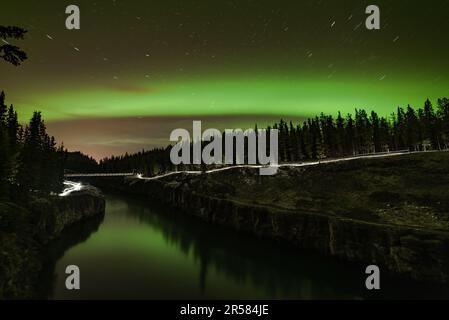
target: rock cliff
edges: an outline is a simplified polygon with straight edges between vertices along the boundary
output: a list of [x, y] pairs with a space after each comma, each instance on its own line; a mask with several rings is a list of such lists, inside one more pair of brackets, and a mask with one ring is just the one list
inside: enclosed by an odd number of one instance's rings
[[290, 242], [301, 248], [314, 250], [343, 260], [357, 262], [366, 265], [375, 264], [392, 274], [404, 278], [427, 282], [449, 283], [449, 187], [449, 153], [436, 154], [410, 155], [387, 159], [365, 160], [324, 165], [306, 169], [283, 169], [274, 177], [259, 177], [256, 170], [240, 169], [215, 174], [194, 176], [178, 175], [158, 180], [120, 179], [116, 178], [92, 180], [93, 184], [119, 192], [139, 195], [168, 204], [176, 209], [214, 223], [227, 226], [261, 236]]
[[30, 203], [23, 207], [9, 203], [0, 203], [0, 299], [9, 298], [31, 298], [35, 297], [36, 284], [43, 265], [43, 256], [42, 252], [47, 244], [61, 236], [65, 229], [73, 226], [82, 221], [103, 215], [105, 211], [105, 199], [96, 189], [90, 188], [79, 192], [75, 192], [66, 197], [33, 198]]

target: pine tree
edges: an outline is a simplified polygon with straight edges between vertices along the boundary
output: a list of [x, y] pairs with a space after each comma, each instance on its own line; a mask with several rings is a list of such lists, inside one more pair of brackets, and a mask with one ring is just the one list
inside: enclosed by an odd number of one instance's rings
[[345, 153], [345, 121], [341, 114], [341, 112], [338, 112], [338, 116], [336, 122], [336, 144], [337, 156], [343, 156]]
[[356, 149], [356, 139], [355, 124], [351, 114], [348, 114], [346, 122], [346, 137], [345, 141], [346, 149], [346, 154], [349, 155], [356, 155], [357, 150]]
[[19, 130], [20, 126], [18, 122], [18, 117], [17, 113], [14, 109], [13, 105], [11, 105], [8, 110], [7, 119], [6, 119], [8, 130], [10, 148], [13, 153], [17, 152], [19, 141]]
[[379, 143], [381, 147], [380, 151], [385, 151], [389, 152], [394, 149], [394, 145], [390, 142], [392, 141], [390, 131], [390, 125], [387, 120], [387, 119], [383, 117], [380, 119], [379, 130]]
[[441, 99], [438, 99], [438, 109], [437, 113], [439, 118], [441, 122], [441, 128], [442, 138], [445, 149], [449, 148], [449, 99], [445, 98]]
[[41, 170], [40, 166], [42, 162], [42, 145], [40, 133], [41, 131], [41, 114], [38, 112], [34, 112], [33, 116], [28, 126], [26, 127], [24, 137], [24, 145], [21, 154], [20, 153], [19, 168], [17, 178], [19, 185], [26, 194], [31, 190], [37, 190], [40, 185], [40, 174]]
[[279, 124], [276, 123], [273, 128], [279, 130], [279, 138], [278, 136], [279, 142], [279, 160], [283, 162], [287, 160], [287, 134], [285, 130], [285, 125], [284, 127], [285, 122], [282, 118], [279, 123]]
[[4, 91], [1, 91], [0, 96], [0, 121], [3, 125], [5, 122], [5, 120], [7, 111], [7, 107], [5, 103], [5, 95]]
[[440, 142], [438, 134], [438, 124], [432, 104], [429, 99], [427, 99], [424, 106], [424, 114], [422, 119], [424, 126], [424, 137], [430, 141], [431, 145], [434, 150], [441, 150]]
[[420, 137], [419, 128], [419, 124], [418, 119], [414, 110], [408, 104], [407, 111], [405, 117], [405, 129], [406, 133], [405, 138], [407, 148], [411, 151], [415, 151], [419, 150]]
[[357, 153], [363, 154], [372, 153], [374, 149], [372, 137], [372, 130], [371, 123], [368, 118], [366, 111], [362, 109], [358, 111], [356, 108], [355, 121], [355, 125], [356, 145]]
[[9, 199], [8, 177], [10, 176], [10, 165], [11, 161], [9, 151], [7, 134], [5, 129], [0, 122], [0, 199]]
[[301, 143], [301, 151], [303, 155], [304, 159], [308, 160], [312, 158], [312, 153], [311, 138], [309, 122], [310, 124], [310, 118], [308, 121], [303, 123], [302, 130], [301, 129], [302, 134]]
[[298, 135], [292, 121], [290, 121], [289, 126], [289, 136], [288, 140], [290, 141], [290, 152], [291, 156], [290, 161], [299, 161], [301, 157], [300, 156], [299, 143], [298, 139]]
[[372, 111], [371, 114], [371, 119], [373, 135], [373, 138], [374, 152], [381, 152], [382, 150], [381, 140], [380, 133], [380, 123], [379, 118], [376, 112]]
[[5, 104], [5, 95], [3, 91], [0, 94], [0, 199], [9, 199], [9, 180], [11, 176], [11, 166], [12, 162], [10, 150], [9, 145], [9, 140], [7, 126], [7, 108]]

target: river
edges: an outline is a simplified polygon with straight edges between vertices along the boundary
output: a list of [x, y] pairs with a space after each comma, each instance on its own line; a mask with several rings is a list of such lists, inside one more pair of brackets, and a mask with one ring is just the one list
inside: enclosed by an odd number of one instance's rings
[[[382, 278], [382, 290], [373, 293], [365, 289], [365, 271], [363, 266], [343, 263], [307, 252], [303, 252], [284, 243], [261, 239], [226, 228], [211, 225], [197, 219], [177, 213], [170, 209], [151, 206], [141, 199], [113, 196], [107, 195], [106, 214], [101, 221], [71, 229], [53, 245], [43, 279], [46, 284], [41, 290], [46, 298], [55, 299], [351, 299], [416, 297], [414, 293], [420, 292], [418, 297], [429, 295], [435, 297], [431, 290]], [[65, 288], [65, 268], [69, 265], [76, 265], [80, 268], [81, 290], [70, 291]]]

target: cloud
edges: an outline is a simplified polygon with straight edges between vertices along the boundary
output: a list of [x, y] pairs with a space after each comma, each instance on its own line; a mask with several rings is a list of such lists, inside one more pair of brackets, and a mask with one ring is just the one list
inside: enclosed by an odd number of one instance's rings
[[93, 146], [103, 146], [108, 147], [106, 146], [115, 147], [127, 147], [131, 148], [145, 146], [157, 146], [166, 145], [169, 143], [165, 137], [165, 139], [161, 138], [147, 138], [149, 139], [141, 138], [133, 138], [125, 139], [118, 138], [114, 139], [95, 141], [90, 143], [86, 143], [86, 145]]
[[[172, 143], [169, 139], [171, 131], [177, 128], [186, 128], [189, 132], [192, 128], [192, 120], [202, 120], [202, 129], [215, 128], [219, 130], [240, 128], [244, 129], [253, 128], [256, 122], [260, 128], [271, 125], [280, 119], [275, 116], [244, 116], [240, 115], [232, 116], [206, 116], [170, 116], [105, 118], [71, 119], [47, 122], [47, 127], [50, 134], [55, 136], [58, 142], [62, 142], [71, 151], [81, 151], [90, 155], [98, 160], [110, 155], [121, 155], [126, 152], [131, 153], [141, 151], [142, 149], [149, 150], [156, 147], [165, 147]], [[297, 118], [293, 121], [302, 121], [303, 119]]]

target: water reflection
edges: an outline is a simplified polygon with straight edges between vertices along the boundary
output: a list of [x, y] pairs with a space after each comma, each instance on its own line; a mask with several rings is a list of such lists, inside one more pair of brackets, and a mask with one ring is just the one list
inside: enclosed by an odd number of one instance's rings
[[73, 247], [82, 243], [83, 243], [89, 239], [91, 235], [98, 231], [99, 227], [104, 219], [104, 215], [101, 215], [76, 224], [63, 232], [59, 238], [55, 241], [43, 252], [44, 258], [43, 265], [43, 269], [40, 276], [41, 281], [39, 283], [37, 289], [37, 297], [42, 298], [49, 298], [53, 295], [55, 280], [55, 270], [57, 261], [63, 257], [64, 253]]
[[[54, 298], [134, 298], [174, 298], [179, 299], [212, 298], [235, 299], [245, 298], [308, 299], [412, 297], [423, 294], [437, 297], [442, 293], [433, 288], [419, 288], [413, 285], [383, 279], [383, 290], [374, 294], [364, 289], [365, 274], [363, 266], [349, 265], [298, 250], [290, 246], [238, 233], [232, 230], [211, 225], [168, 209], [155, 206], [136, 198], [108, 197], [105, 219], [100, 228], [86, 240], [87, 229], [70, 232], [50, 254], [51, 263], [47, 271], [51, 276], [52, 289], [47, 291], [47, 296]], [[80, 265], [82, 289], [78, 292], [68, 291], [64, 289], [64, 271], [67, 264]], [[82, 242], [68, 249], [68, 244], [73, 243]]]
[[191, 255], [198, 266], [198, 283], [202, 292], [206, 290], [208, 270], [212, 268], [216, 270], [227, 278], [231, 278], [241, 286], [250, 285], [263, 292], [264, 296], [268, 298], [310, 298], [359, 297], [361, 294], [360, 277], [338, 277], [339, 274], [349, 274], [348, 267], [319, 257], [309, 253], [300, 254], [297, 249], [284, 244], [282, 245], [248, 235], [240, 234], [226, 228], [213, 226], [184, 215], [171, 212], [154, 206], [150, 209], [135, 202], [127, 202], [128, 210], [136, 214], [141, 222], [150, 224], [162, 232], [168, 245], [177, 247], [184, 255]]

